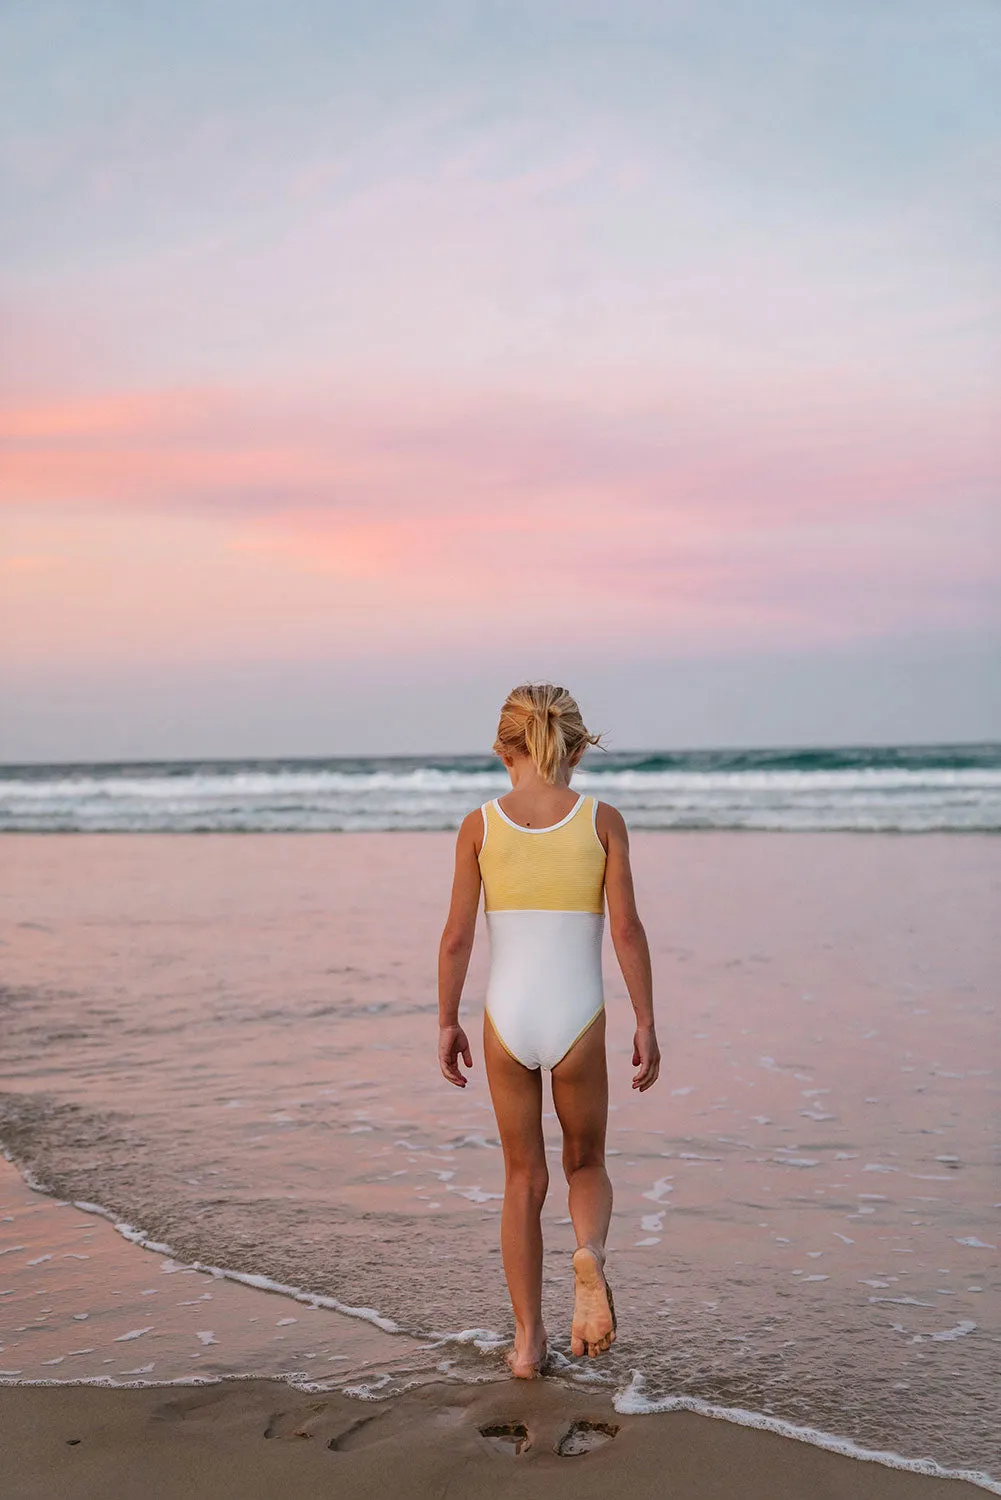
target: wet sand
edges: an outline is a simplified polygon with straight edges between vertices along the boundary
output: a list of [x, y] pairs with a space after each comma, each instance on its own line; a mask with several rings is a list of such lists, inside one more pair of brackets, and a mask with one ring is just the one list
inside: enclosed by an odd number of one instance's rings
[[1, 1391], [5, 1500], [182, 1500], [263, 1500], [335, 1493], [355, 1500], [438, 1497], [573, 1497], [577, 1500], [620, 1495], [677, 1500], [911, 1500], [958, 1500], [984, 1492], [963, 1482], [904, 1473], [825, 1451], [771, 1433], [751, 1431], [684, 1412], [649, 1416], [620, 1416], [606, 1395], [574, 1394], [548, 1382], [501, 1382], [475, 1387], [434, 1384], [380, 1403], [361, 1404], [343, 1396], [299, 1393], [276, 1381], [257, 1380], [189, 1389], [97, 1390], [89, 1387], [11, 1388]]

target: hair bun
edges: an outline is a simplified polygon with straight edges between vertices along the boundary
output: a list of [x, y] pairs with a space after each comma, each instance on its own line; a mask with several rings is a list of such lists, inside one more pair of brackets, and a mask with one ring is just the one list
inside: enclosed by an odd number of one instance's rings
[[576, 764], [587, 745], [598, 745], [601, 736], [590, 734], [584, 724], [577, 704], [565, 687], [549, 683], [523, 683], [510, 692], [502, 708], [493, 750], [507, 760], [508, 756], [529, 755], [543, 780], [553, 784], [560, 767], [564, 762]]

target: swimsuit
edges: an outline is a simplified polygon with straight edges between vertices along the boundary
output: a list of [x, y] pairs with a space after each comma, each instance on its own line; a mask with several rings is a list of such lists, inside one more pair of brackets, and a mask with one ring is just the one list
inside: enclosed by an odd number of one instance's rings
[[502, 1044], [512, 1057], [530, 1069], [554, 1067], [604, 1008], [601, 955], [604, 920], [604, 881], [606, 854], [596, 831], [596, 798], [582, 795], [562, 821], [543, 829], [523, 828], [507, 817], [496, 800], [482, 805], [484, 831], [479, 861], [492, 955], [485, 1009]]

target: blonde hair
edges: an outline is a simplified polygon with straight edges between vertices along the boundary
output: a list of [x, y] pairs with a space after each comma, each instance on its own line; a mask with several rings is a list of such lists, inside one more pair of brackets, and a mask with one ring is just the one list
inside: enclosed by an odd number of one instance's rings
[[578, 704], [564, 687], [546, 683], [524, 683], [512, 690], [503, 704], [493, 750], [498, 756], [528, 754], [544, 781], [553, 784], [563, 759], [574, 757], [588, 745], [599, 745], [600, 734], [591, 735], [584, 724]]

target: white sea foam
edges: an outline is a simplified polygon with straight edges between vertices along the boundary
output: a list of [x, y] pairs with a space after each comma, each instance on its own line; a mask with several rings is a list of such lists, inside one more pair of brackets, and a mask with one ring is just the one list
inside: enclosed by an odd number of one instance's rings
[[472, 1202], [479, 1204], [503, 1199], [503, 1194], [485, 1191], [477, 1185], [467, 1188], [462, 1188], [448, 1183], [446, 1190]]
[[344, 1394], [363, 1400], [372, 1400], [379, 1399], [379, 1392], [383, 1391], [391, 1378], [387, 1373], [375, 1378], [371, 1381], [350, 1386], [344, 1388]]
[[1001, 1495], [1001, 1483], [978, 1471], [946, 1469], [929, 1459], [910, 1459], [893, 1452], [864, 1449], [847, 1439], [834, 1436], [810, 1427], [799, 1426], [784, 1419], [743, 1409], [720, 1406], [695, 1397], [677, 1395], [652, 1398], [644, 1394], [645, 1379], [640, 1371], [634, 1370], [629, 1385], [616, 1392], [613, 1401], [616, 1410], [624, 1416], [676, 1411], [689, 1411], [695, 1414], [773, 1433], [860, 1460], [879, 1463], [888, 1467], [933, 1477], [962, 1479], [993, 1494]]
[[[305, 765], [285, 762], [197, 764], [56, 767], [0, 768], [0, 830], [169, 831], [419, 828], [453, 829], [469, 807], [504, 789], [504, 776], [493, 764], [459, 758], [428, 764], [387, 760]], [[897, 750], [898, 763], [887, 765], [873, 749], [838, 752], [842, 765], [790, 764], [789, 752], [778, 752], [778, 763], [767, 764], [770, 752], [727, 752], [720, 761], [710, 752], [677, 753], [658, 765], [656, 756], [625, 757], [585, 766], [576, 776], [582, 790], [612, 797], [634, 827], [717, 827], [926, 831], [931, 829], [996, 830], [1001, 826], [1001, 775], [995, 747], [985, 747], [970, 764], [970, 749], [941, 747], [936, 751]]]
[[932, 1341], [941, 1342], [952, 1341], [964, 1337], [975, 1330], [978, 1326], [973, 1320], [963, 1320], [951, 1329], [932, 1333], [930, 1337]]
[[883, 1297], [875, 1296], [868, 1299], [870, 1303], [876, 1304], [881, 1303], [915, 1306], [929, 1308], [934, 1308], [935, 1304], [908, 1296], [900, 1297]]
[[511, 1342], [507, 1337], [491, 1329], [479, 1328], [472, 1328], [454, 1332], [437, 1332], [429, 1335], [434, 1346], [452, 1344], [472, 1346], [483, 1352], [491, 1352]]
[[[173, 1271], [188, 1270], [201, 1271], [218, 1278], [233, 1280], [263, 1290], [278, 1293], [310, 1306], [326, 1308], [370, 1323], [387, 1333], [396, 1334], [405, 1332], [401, 1325], [372, 1308], [352, 1306], [324, 1294], [314, 1293], [276, 1281], [268, 1276], [212, 1266], [196, 1260], [188, 1262], [179, 1261], [170, 1245], [152, 1239], [101, 1205], [75, 1199], [73, 1206], [84, 1212], [105, 1218], [118, 1233], [131, 1242], [159, 1254], [171, 1257], [169, 1269]], [[19, 1168], [24, 1179], [32, 1189], [47, 1197], [54, 1196], [29, 1172]], [[16, 1166], [10, 1153], [5, 1151], [4, 1156]]]

